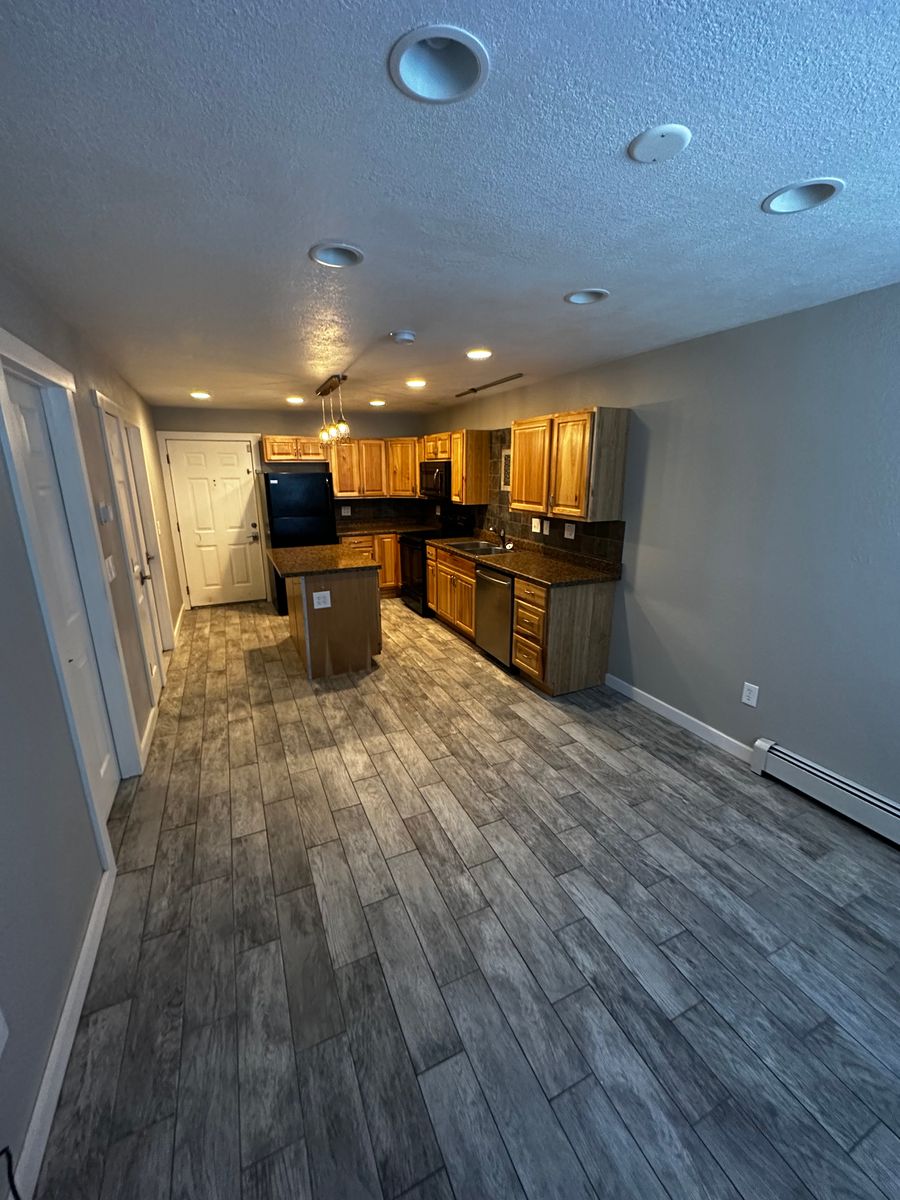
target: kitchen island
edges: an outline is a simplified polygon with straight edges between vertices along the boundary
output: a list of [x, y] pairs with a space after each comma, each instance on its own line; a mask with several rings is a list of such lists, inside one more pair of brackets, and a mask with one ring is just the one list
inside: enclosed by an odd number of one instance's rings
[[268, 555], [276, 571], [285, 578], [290, 632], [309, 679], [320, 678], [370, 669], [374, 657], [382, 652], [382, 643], [378, 566], [370, 556], [343, 544], [318, 546], [270, 549]]

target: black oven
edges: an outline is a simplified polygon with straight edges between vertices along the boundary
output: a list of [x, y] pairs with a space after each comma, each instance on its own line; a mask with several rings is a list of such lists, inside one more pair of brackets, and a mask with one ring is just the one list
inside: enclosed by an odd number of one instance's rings
[[438, 500], [449, 500], [450, 496], [451, 472], [451, 465], [449, 461], [427, 461], [420, 464], [419, 493], [422, 497]]
[[427, 562], [426, 539], [457, 538], [471, 535], [474, 527], [474, 518], [471, 510], [459, 507], [443, 515], [441, 529], [403, 533], [399, 537], [399, 544], [401, 568], [401, 598], [406, 605], [422, 616], [429, 616], [427, 600]]

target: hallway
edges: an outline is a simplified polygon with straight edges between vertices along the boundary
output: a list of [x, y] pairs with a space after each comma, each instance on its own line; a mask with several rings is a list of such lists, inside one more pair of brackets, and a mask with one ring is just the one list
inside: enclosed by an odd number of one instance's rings
[[121, 786], [108, 823], [120, 872], [41, 1175], [40, 1198], [283, 1200], [407, 1196], [418, 1200], [606, 1197], [671, 1200], [900, 1196], [900, 991], [897, 850], [605, 688], [550, 701], [499, 670], [444, 627], [386, 601], [382, 664], [371, 673], [313, 685], [303, 677], [284, 621], [260, 604], [190, 611], [181, 625], [146, 774]]

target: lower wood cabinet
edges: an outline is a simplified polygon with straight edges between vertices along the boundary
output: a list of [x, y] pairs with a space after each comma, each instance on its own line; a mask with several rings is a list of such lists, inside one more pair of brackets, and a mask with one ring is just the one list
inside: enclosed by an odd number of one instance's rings
[[340, 537], [341, 544], [354, 548], [368, 554], [379, 566], [379, 584], [381, 591], [396, 591], [400, 586], [401, 578], [398, 535], [394, 533], [388, 534], [367, 534], [345, 535]]
[[435, 601], [432, 606], [440, 617], [470, 638], [474, 638], [475, 618], [475, 567], [473, 563], [438, 549], [435, 560]]
[[434, 610], [437, 604], [436, 590], [437, 584], [436, 549], [432, 546], [428, 546], [426, 549], [427, 556], [426, 561], [426, 598], [428, 607]]
[[602, 684], [606, 676], [615, 582], [590, 582], [550, 588], [518, 578], [514, 582], [512, 656], [513, 665], [545, 692], [556, 695]]

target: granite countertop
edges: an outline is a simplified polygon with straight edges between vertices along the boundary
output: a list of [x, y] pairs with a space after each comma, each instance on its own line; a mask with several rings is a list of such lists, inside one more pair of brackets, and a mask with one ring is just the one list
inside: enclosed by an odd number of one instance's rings
[[[488, 566], [492, 569], [549, 587], [573, 585], [590, 582], [615, 582], [621, 578], [621, 565], [616, 563], [572, 557], [568, 558], [530, 550], [514, 550], [504, 554], [484, 556], [456, 549], [455, 540], [433, 540], [428, 543], [449, 551], [468, 560]], [[470, 538], [460, 538], [462, 542], [474, 540]]]
[[377, 564], [368, 553], [337, 544], [332, 545], [294, 547], [270, 549], [266, 553], [276, 569], [283, 577], [300, 576], [347, 571], [377, 570]]
[[338, 536], [352, 536], [374, 534], [404, 533], [409, 532], [436, 533], [440, 531], [440, 527], [431, 522], [405, 522], [401, 520], [371, 520], [367, 522], [355, 522], [346, 524], [338, 523], [337, 530]]

